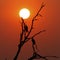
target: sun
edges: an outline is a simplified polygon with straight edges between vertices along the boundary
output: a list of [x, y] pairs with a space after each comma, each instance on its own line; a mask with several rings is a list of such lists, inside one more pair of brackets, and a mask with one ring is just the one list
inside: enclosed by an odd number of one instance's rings
[[30, 10], [26, 8], [22, 8], [19, 12], [19, 16], [23, 18], [24, 19], [28, 19], [30, 15]]

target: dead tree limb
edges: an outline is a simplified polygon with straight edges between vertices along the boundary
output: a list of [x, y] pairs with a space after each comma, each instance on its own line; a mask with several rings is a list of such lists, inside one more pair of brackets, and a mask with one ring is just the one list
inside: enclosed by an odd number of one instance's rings
[[31, 27], [29, 32], [28, 33], [27, 38], [29, 36], [33, 28], [33, 25], [36, 18], [39, 14], [41, 10], [42, 10], [45, 5], [46, 4], [42, 3], [40, 8], [35, 16], [33, 17]]
[[27, 38], [28, 39], [24, 42], [27, 42], [31, 39], [40, 34], [46, 31], [47, 30], [44, 30], [40, 31], [35, 34], [31, 37]]
[[[27, 32], [27, 30], [26, 30], [25, 22], [24, 22], [23, 18], [20, 19], [22, 20], [22, 24], [21, 23], [22, 31], [20, 35], [20, 43], [19, 42], [18, 49], [16, 55], [15, 55], [13, 60], [17, 60], [18, 59], [18, 56], [20, 52], [23, 45], [28, 41], [31, 39], [28, 40], [28, 37], [29, 37], [30, 33], [32, 32], [34, 21], [36, 20], [36, 18], [39, 15], [40, 11], [43, 9], [44, 6], [46, 5], [43, 3], [41, 5], [40, 9], [38, 11], [37, 14], [33, 17], [33, 19], [32, 19], [32, 24], [31, 24], [31, 27], [30, 30], [28, 31], [28, 34], [26, 35], [24, 33]], [[43, 31], [38, 32], [37, 34], [33, 35], [34, 38], [36, 35], [40, 34], [41, 32], [43, 32]], [[24, 34], [25, 35], [25, 38], [23, 39]], [[24, 28], [25, 28], [25, 31]], [[24, 26], [25, 26], [25, 27]], [[28, 27], [28, 26], [27, 26]], [[45, 31], [45, 30], [44, 31]]]

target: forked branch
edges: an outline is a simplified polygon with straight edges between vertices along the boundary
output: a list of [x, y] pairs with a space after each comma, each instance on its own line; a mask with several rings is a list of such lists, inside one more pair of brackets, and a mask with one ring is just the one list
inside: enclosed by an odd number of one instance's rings
[[31, 37], [27, 38], [28, 39], [24, 41], [27, 42], [31, 39], [40, 34], [46, 31], [47, 30], [43, 30], [35, 34]]
[[36, 52], [32, 54], [34, 55], [27, 60], [29, 60], [40, 59], [48, 60], [49, 57], [52, 58], [60, 58], [60, 57], [55, 56], [42, 56], [38, 54]]
[[40, 8], [35, 16], [33, 17], [31, 26], [30, 30], [27, 35], [27, 38], [29, 36], [33, 28], [34, 21], [35, 21], [37, 16], [38, 16], [40, 12], [43, 8], [45, 5], [46, 4], [42, 3]]

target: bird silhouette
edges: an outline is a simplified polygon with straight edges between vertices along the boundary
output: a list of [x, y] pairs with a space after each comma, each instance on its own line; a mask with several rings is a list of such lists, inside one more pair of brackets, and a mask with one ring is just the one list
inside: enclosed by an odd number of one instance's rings
[[28, 27], [24, 22], [24, 29], [27, 33], [28, 31]]

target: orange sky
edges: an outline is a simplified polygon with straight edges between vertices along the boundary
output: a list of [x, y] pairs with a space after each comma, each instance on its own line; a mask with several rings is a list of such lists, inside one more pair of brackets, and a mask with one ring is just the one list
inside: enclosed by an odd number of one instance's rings
[[[35, 31], [32, 33], [34, 33], [40, 30], [44, 29], [48, 30], [44, 33], [43, 33], [40, 35], [36, 37], [37, 41], [37, 44], [40, 51], [40, 54], [45, 55], [53, 55], [60, 56], [60, 46], [59, 48], [60, 44], [60, 6], [59, 8], [60, 4], [60, 0], [23, 0], [25, 1], [21, 0], [0, 0], [0, 60], [4, 60], [7, 56], [8, 60], [13, 60], [13, 58], [15, 55], [17, 51], [17, 46], [19, 42], [19, 31], [20, 33], [19, 21], [20, 17], [19, 19], [18, 13], [20, 9], [25, 7], [29, 9], [30, 9], [31, 13], [31, 15], [27, 22], [25, 23], [29, 24], [29, 23], [34, 15], [35, 15], [37, 11], [40, 7], [41, 3], [44, 1], [46, 4], [45, 8], [41, 11], [41, 13], [43, 16], [40, 21], [35, 22]], [[21, 55], [18, 59], [22, 60], [26, 60], [28, 56], [29, 57], [30, 57], [32, 52], [31, 43], [29, 42], [22, 48]], [[60, 60], [60, 59], [56, 59], [58, 60]], [[54, 60], [55, 60], [55, 59], [51, 59]], [[40, 27], [42, 28], [39, 28]]]

